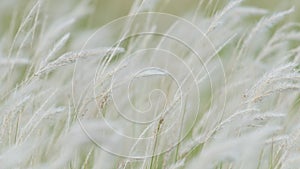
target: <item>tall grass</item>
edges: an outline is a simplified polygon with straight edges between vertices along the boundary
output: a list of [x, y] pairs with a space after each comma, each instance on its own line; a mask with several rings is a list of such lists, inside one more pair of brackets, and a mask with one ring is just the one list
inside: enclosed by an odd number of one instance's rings
[[95, 0], [80, 1], [36, 0], [25, 1], [17, 0], [0, 0], [0, 15], [0, 169], [48, 169], [94, 169], [117, 168], [174, 169], [178, 168], [225, 169], [292, 169], [300, 167], [300, 125], [299, 107], [300, 71], [299, 25], [296, 19], [298, 4], [282, 3], [283, 10], [268, 1], [266, 6], [259, 7], [252, 2], [236, 0], [162, 1], [138, 0], [115, 1]]

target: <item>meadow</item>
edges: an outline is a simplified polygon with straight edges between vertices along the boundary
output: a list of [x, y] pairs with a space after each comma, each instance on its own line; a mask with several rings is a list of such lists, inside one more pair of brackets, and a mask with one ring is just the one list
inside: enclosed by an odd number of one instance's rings
[[300, 34], [299, 13], [300, 3], [295, 0], [288, 1], [270, 0], [141, 0], [63, 0], [0, 0], [0, 169], [296, 169], [300, 168]]

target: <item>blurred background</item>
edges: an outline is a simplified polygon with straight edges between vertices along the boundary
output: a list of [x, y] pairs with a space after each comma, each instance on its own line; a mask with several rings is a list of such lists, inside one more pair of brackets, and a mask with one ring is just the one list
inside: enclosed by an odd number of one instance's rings
[[[58, 0], [45, 0], [41, 2], [48, 4], [45, 6], [49, 19], [58, 18], [63, 16], [67, 11], [71, 15], [75, 8], [79, 8], [78, 4], [90, 6], [87, 12], [90, 14], [82, 17], [80, 22], [81, 28], [89, 28], [98, 27], [122, 16], [128, 15], [133, 4], [142, 2], [131, 0], [88, 0], [90, 1], [82, 0], [75, 0], [59, 1], [60, 6], [56, 5]], [[149, 0], [144, 2], [145, 7], [144, 11], [152, 11], [168, 13], [183, 17], [195, 11], [201, 2], [201, 8], [198, 10], [197, 15], [212, 15], [211, 11], [215, 11], [221, 8], [230, 1], [228, 0], [214, 0], [210, 1], [206, 0], [184, 0], [186, 1], [178, 0]], [[10, 29], [11, 21], [14, 17], [20, 19], [22, 18], [16, 16], [22, 16], [25, 8], [30, 9], [35, 0], [24, 1], [20, 0], [0, 0], [0, 9], [1, 13], [0, 18], [0, 34], [1, 36]], [[275, 12], [288, 9], [295, 6], [295, 11], [286, 21], [298, 22], [300, 18], [299, 12], [300, 6], [300, 0], [244, 0], [241, 5], [266, 9], [271, 12]]]

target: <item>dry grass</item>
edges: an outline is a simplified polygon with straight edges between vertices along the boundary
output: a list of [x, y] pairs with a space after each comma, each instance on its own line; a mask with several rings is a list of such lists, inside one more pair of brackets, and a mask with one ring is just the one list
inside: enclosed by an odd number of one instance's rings
[[267, 7], [251, 6], [249, 1], [204, 0], [183, 2], [138, 0], [130, 1], [116, 1], [94, 0], [83, 1], [33, 0], [28, 1], [14, 0], [0, 0], [0, 17], [0, 169], [94, 169], [117, 168], [174, 169], [178, 168], [229, 169], [292, 169], [299, 168], [300, 151], [299, 112], [300, 70], [299, 25], [296, 21], [298, 4], [289, 4], [287, 0], [281, 11], [269, 1]]

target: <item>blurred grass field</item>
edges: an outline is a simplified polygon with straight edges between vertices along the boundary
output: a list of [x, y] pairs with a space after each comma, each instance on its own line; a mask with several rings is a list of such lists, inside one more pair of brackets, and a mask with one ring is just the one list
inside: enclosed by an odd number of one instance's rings
[[85, 0], [0, 0], [0, 169], [108, 169], [112, 168], [125, 169], [129, 168], [162, 169], [297, 169], [300, 165], [299, 125], [300, 119], [299, 109], [300, 103], [300, 51], [299, 14], [300, 0], [231, 0]]

